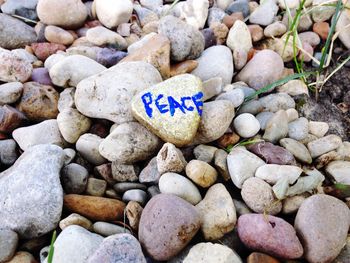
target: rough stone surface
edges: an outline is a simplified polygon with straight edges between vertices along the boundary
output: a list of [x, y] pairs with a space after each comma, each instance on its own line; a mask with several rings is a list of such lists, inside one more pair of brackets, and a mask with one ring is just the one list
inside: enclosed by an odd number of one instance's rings
[[342, 141], [340, 137], [336, 135], [328, 135], [326, 136], [312, 141], [307, 144], [307, 147], [310, 153], [313, 158], [336, 149], [337, 148], [342, 144]]
[[288, 151], [292, 154], [293, 154], [295, 158], [304, 163], [310, 164], [312, 163], [312, 159], [310, 154], [308, 150], [305, 145], [295, 140], [289, 138], [285, 138], [280, 140], [280, 145], [282, 146]]
[[131, 16], [133, 9], [132, 1], [128, 0], [99, 0], [95, 2], [96, 14], [100, 22], [104, 25], [109, 28], [113, 28], [123, 23], [127, 23], [129, 20]]
[[100, 165], [108, 161], [100, 154], [99, 150], [99, 146], [101, 143], [103, 139], [97, 135], [89, 133], [86, 133], [79, 137], [79, 138], [77, 142], [76, 143], [76, 147], [77, 151], [81, 154], [83, 158], [95, 165]]
[[0, 85], [0, 105], [16, 103], [15, 102], [21, 97], [23, 89], [23, 84], [19, 82], [9, 82], [11, 83], [7, 83]]
[[25, 82], [30, 78], [33, 68], [30, 62], [9, 51], [5, 49], [0, 48], [0, 81], [9, 82], [20, 82], [24, 83]]
[[18, 242], [18, 237], [17, 233], [11, 230], [4, 229], [0, 229], [0, 262], [6, 262], [10, 260], [14, 255], [15, 254]]
[[215, 169], [210, 165], [203, 161], [197, 160], [192, 160], [187, 164], [186, 169], [186, 175], [194, 182], [198, 185], [204, 188], [210, 187], [212, 185], [216, 182], [217, 177], [217, 173]]

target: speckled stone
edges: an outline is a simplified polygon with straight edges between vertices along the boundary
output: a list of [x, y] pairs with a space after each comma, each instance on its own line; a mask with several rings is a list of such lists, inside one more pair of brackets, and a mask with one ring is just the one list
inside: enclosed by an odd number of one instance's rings
[[6, 262], [11, 259], [14, 255], [15, 254], [19, 238], [18, 237], [17, 233], [11, 230], [5, 229], [0, 229], [0, 262]]
[[[132, 101], [132, 112], [134, 117], [153, 132], [165, 141], [170, 142], [178, 146], [186, 145], [192, 141], [198, 128], [203, 104], [202, 100], [203, 96], [201, 80], [189, 74], [182, 74], [174, 77], [143, 91], [135, 96]], [[178, 104], [170, 103], [175, 100]]]

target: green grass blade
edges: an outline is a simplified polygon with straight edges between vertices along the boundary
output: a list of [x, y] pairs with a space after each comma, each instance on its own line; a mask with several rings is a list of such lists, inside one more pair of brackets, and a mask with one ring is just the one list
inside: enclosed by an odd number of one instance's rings
[[53, 233], [50, 246], [48, 257], [48, 263], [52, 263], [54, 251], [54, 243], [56, 239], [56, 229]]

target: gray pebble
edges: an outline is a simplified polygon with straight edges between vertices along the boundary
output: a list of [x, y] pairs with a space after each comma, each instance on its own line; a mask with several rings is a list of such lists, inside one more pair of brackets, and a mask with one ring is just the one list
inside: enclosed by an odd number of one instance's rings
[[15, 254], [18, 242], [18, 237], [17, 233], [11, 230], [4, 229], [0, 229], [0, 262], [6, 262], [10, 260], [14, 255]]
[[133, 189], [125, 192], [122, 198], [122, 199], [124, 202], [135, 201], [141, 204], [141, 205], [145, 205], [145, 204], [147, 200], [147, 194], [145, 191], [137, 189]]
[[95, 222], [92, 227], [93, 231], [96, 233], [106, 237], [111, 235], [125, 233], [129, 233], [130, 235], [130, 231], [128, 229], [121, 226], [110, 223], [104, 222]]
[[145, 190], [147, 189], [145, 185], [139, 183], [135, 183], [123, 182], [122, 183], [118, 183], [114, 185], [114, 189], [117, 193], [122, 194], [129, 190], [136, 189]]
[[79, 194], [83, 193], [86, 187], [88, 177], [88, 173], [87, 169], [80, 165], [75, 163], [71, 163], [63, 168], [61, 172], [61, 179], [63, 188], [66, 194]]

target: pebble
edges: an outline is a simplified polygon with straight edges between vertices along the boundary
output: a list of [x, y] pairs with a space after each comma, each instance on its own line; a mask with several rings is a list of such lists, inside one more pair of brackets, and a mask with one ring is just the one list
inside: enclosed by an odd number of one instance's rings
[[85, 56], [79, 55], [71, 55], [61, 60], [52, 66], [49, 71], [50, 78], [55, 85], [63, 87], [76, 87], [80, 81], [101, 72], [106, 69], [105, 67], [93, 60]]
[[336, 258], [334, 261], [334, 263], [346, 263], [348, 261], [350, 254], [350, 238], [349, 234], [346, 241], [346, 245], [343, 248], [340, 253]]
[[131, 17], [133, 9], [132, 1], [128, 0], [116, 0], [118, 1], [112, 0], [97, 0], [95, 3], [96, 14], [100, 22], [105, 26], [109, 28], [114, 28], [118, 26], [123, 23], [127, 23]]
[[292, 154], [293, 154], [295, 158], [301, 162], [305, 163], [310, 164], [312, 163], [312, 159], [310, 154], [307, 148], [301, 143], [297, 141], [290, 138], [284, 138], [279, 141], [281, 146], [283, 147]]
[[187, 164], [186, 169], [186, 175], [195, 183], [200, 186], [204, 188], [208, 188], [209, 187], [215, 183], [217, 179], [217, 172], [212, 166], [207, 163], [203, 161], [197, 160], [192, 160]]
[[233, 148], [227, 157], [227, 163], [230, 176], [233, 182], [237, 188], [241, 189], [244, 181], [251, 177], [255, 176], [255, 171], [261, 166], [266, 163], [254, 154], [249, 152], [243, 147], [237, 147]]
[[[35, 145], [42, 144], [55, 144], [59, 146], [64, 146], [66, 143], [60, 133], [58, 128], [57, 119], [52, 119], [50, 120], [46, 120], [37, 124], [25, 127], [15, 129], [12, 134], [13, 138], [18, 144], [22, 150], [26, 150], [31, 147]], [[45, 131], [45, 133], [42, 132]]]
[[306, 138], [308, 134], [309, 130], [309, 122], [306, 118], [302, 117], [299, 118], [291, 122], [289, 122], [288, 127], [288, 137], [295, 140], [302, 140]]
[[254, 43], [259, 41], [264, 38], [264, 31], [262, 27], [258, 25], [248, 25], [248, 28], [250, 32], [252, 39], [252, 40]]
[[65, 228], [58, 236], [55, 242], [53, 255], [52, 262], [87, 262], [88, 258], [90, 257], [103, 241], [103, 237], [99, 235], [90, 232], [84, 228], [76, 225], [72, 225]]
[[127, 47], [127, 41], [121, 36], [117, 33], [102, 26], [99, 26], [88, 29], [86, 33], [86, 37], [88, 41], [97, 46], [101, 46], [108, 45], [118, 50], [125, 50]]
[[145, 160], [149, 158], [155, 153], [159, 146], [160, 142], [159, 138], [157, 137], [147, 129], [143, 126], [137, 122], [131, 122], [127, 123], [121, 124], [116, 128], [104, 139], [102, 141], [99, 146], [99, 151], [101, 155], [110, 161], [117, 161], [123, 164], [130, 164], [134, 163], [138, 161]]
[[70, 45], [73, 43], [74, 39], [73, 35], [69, 32], [59, 27], [55, 26], [50, 26], [50, 25], [45, 27], [45, 37], [49, 42], [54, 43], [65, 45]]
[[275, 1], [271, 0], [267, 0], [269, 1], [265, 1], [262, 3], [250, 14], [249, 21], [252, 24], [256, 24], [264, 26], [267, 26], [271, 24], [278, 11], [278, 6], [277, 6]]
[[193, 153], [195, 157], [195, 159], [208, 163], [211, 163], [213, 160], [217, 150], [219, 149], [215, 147], [208, 145], [200, 144], [193, 149]]
[[[170, 76], [172, 77], [178, 75], [192, 72], [198, 65], [198, 62], [195, 60], [187, 60], [171, 65], [170, 66]], [[204, 86], [204, 82], [203, 85]], [[202, 88], [204, 89], [204, 87]]]
[[268, 142], [259, 142], [248, 146], [248, 150], [252, 152], [261, 158], [268, 164], [276, 164], [285, 165], [292, 164], [290, 165], [296, 164], [296, 162], [292, 154], [287, 150], [281, 147]]
[[[184, 200], [174, 195], [166, 194], [159, 194], [152, 198], [147, 204], [142, 213], [139, 228], [139, 232], [138, 236], [141, 244], [147, 253], [156, 260], [168, 260], [180, 252], [190, 241], [196, 234], [200, 227], [200, 217], [195, 207]], [[157, 222], [153, 221], [155, 216], [157, 217]]]
[[183, 199], [190, 203], [194, 205], [198, 204], [202, 199], [202, 198], [198, 189], [190, 180], [183, 176], [179, 174], [169, 172], [164, 174], [160, 177], [159, 184], [159, 188], [161, 193], [168, 194], [172, 194], [182, 198]]
[[78, 214], [74, 213], [72, 213], [67, 217], [63, 219], [59, 222], [59, 227], [63, 230], [67, 227], [71, 225], [77, 225], [82, 227], [88, 230], [91, 229], [92, 225], [92, 222], [88, 219]]
[[203, 110], [202, 115], [197, 132], [196, 136], [194, 139], [193, 144], [203, 144], [211, 142], [220, 138], [226, 132], [230, 125], [235, 114], [233, 105], [230, 101], [226, 100], [218, 100], [207, 102], [203, 104]]
[[249, 113], [244, 113], [239, 115], [234, 119], [233, 124], [235, 130], [241, 137], [245, 138], [249, 138], [253, 137], [258, 133], [260, 129], [260, 125], [259, 121], [255, 118], [255, 116]]
[[266, 126], [271, 117], [275, 114], [274, 113], [267, 111], [262, 112], [258, 113], [255, 117], [259, 122], [260, 126], [260, 128], [263, 132], [266, 128]]
[[347, 184], [345, 185], [350, 185], [350, 177], [348, 172], [350, 168], [350, 162], [348, 161], [331, 161], [326, 167], [326, 172], [333, 177], [336, 183]]
[[111, 168], [112, 170], [112, 176], [114, 180], [118, 182], [122, 182], [131, 181], [131, 182], [136, 181], [138, 180], [139, 168], [138, 166], [131, 165], [121, 164], [117, 162], [112, 162]]
[[202, 52], [200, 57], [196, 61], [198, 62], [198, 66], [190, 73], [199, 77], [203, 81], [205, 81], [215, 77], [221, 77], [222, 79], [223, 85], [229, 84], [232, 82], [233, 72], [234, 70], [232, 52], [228, 47], [221, 45], [216, 45], [218, 46], [213, 46], [206, 49]]
[[7, 49], [13, 49], [18, 48], [25, 47], [25, 45], [29, 45], [34, 42], [36, 42], [36, 34], [33, 28], [20, 20], [6, 14], [0, 14], [0, 26], [2, 29], [0, 33], [0, 47]]
[[290, 187], [286, 193], [287, 196], [293, 196], [299, 194], [301, 194], [307, 192], [312, 193], [315, 189], [321, 185], [321, 184], [325, 179], [324, 175], [314, 168], [313, 170], [306, 170], [305, 173], [308, 176], [300, 177], [295, 184]]
[[[64, 161], [64, 153], [60, 147], [52, 145], [39, 145], [32, 147], [24, 152], [14, 165], [0, 174], [0, 184], [2, 191], [0, 195], [0, 209], [2, 212], [0, 215], [1, 226], [4, 228], [15, 230], [21, 238], [32, 238], [40, 236], [49, 232], [55, 228], [59, 222], [62, 210], [63, 193], [59, 178], [59, 174]], [[17, 189], [25, 189], [29, 187], [31, 191], [24, 195]], [[35, 161], [40, 159], [40, 163]]]
[[156, 157], [153, 157], [140, 173], [139, 175], [139, 179], [140, 183], [146, 183], [153, 184], [157, 184], [161, 175], [159, 171], [158, 170]]
[[244, 0], [237, 0], [239, 1], [234, 1], [230, 3], [226, 10], [223, 8], [227, 13], [231, 15], [232, 14], [240, 12], [243, 14], [244, 18], [246, 18], [250, 13], [248, 2]]
[[0, 81], [7, 82], [20, 82], [24, 83], [25, 82], [30, 78], [32, 71], [32, 66], [30, 62], [16, 55], [12, 52], [8, 50], [0, 48]]
[[33, 255], [28, 252], [22, 251], [18, 251], [11, 260], [6, 263], [29, 263], [36, 262], [36, 261]]
[[236, 108], [240, 106], [244, 101], [244, 97], [245, 99], [244, 93], [242, 89], [233, 89], [233, 90], [225, 92], [216, 97], [216, 100], [227, 100], [231, 101], [234, 107]]
[[160, 19], [158, 29], [159, 34], [166, 36], [170, 40], [171, 52], [171, 59], [174, 61], [182, 61], [186, 59], [194, 59], [200, 56], [204, 49], [204, 36], [194, 27], [190, 26], [185, 22], [173, 16], [167, 15]]
[[238, 234], [241, 241], [249, 248], [253, 250], [257, 250], [274, 256], [286, 259], [295, 259], [301, 257], [303, 254], [303, 247], [300, 242], [292, 225], [280, 218], [268, 215], [266, 216], [262, 214], [247, 214], [239, 217], [238, 222]]
[[[265, 254], [258, 252], [254, 252], [250, 254], [247, 259], [247, 263], [281, 263], [278, 260], [266, 254]], [[291, 262], [293, 262], [292, 260]]]
[[76, 149], [82, 157], [91, 163], [95, 165], [100, 165], [108, 161], [99, 153], [99, 146], [103, 140], [102, 138], [97, 135], [89, 133], [84, 133], [86, 134], [81, 135], [76, 143]]
[[286, 178], [289, 184], [293, 184], [299, 177], [303, 171], [302, 169], [296, 166], [290, 165], [265, 164], [256, 169], [255, 176], [263, 180], [270, 184], [274, 184], [278, 182], [281, 178]]
[[96, 54], [96, 61], [106, 67], [110, 67], [115, 65], [119, 62], [125, 57], [127, 56], [127, 53], [122, 51], [120, 51], [110, 48], [102, 48], [98, 50]]
[[138, 231], [140, 218], [143, 211], [143, 209], [139, 203], [134, 201], [129, 201], [125, 209], [125, 212], [127, 217], [129, 221], [130, 226], [133, 230]]
[[115, 187], [113, 187], [116, 192], [122, 194], [127, 191], [129, 190], [136, 189], [145, 190], [148, 188], [144, 185], [139, 183], [121, 182], [123, 183], [118, 183], [113, 186]]
[[276, 89], [278, 90], [277, 91], [282, 93], [286, 93], [292, 96], [295, 96], [303, 94], [309, 95], [308, 88], [304, 82], [300, 80], [291, 80]]
[[51, 86], [42, 85], [38, 83], [34, 82], [28, 82], [23, 85], [23, 89], [22, 96], [17, 105], [17, 109], [24, 113], [28, 119], [35, 121], [40, 121], [48, 119], [56, 119], [58, 112], [58, 105], [59, 93]]
[[[242, 51], [247, 52], [253, 47], [252, 44], [252, 40], [250, 32], [247, 26], [243, 21], [237, 20], [231, 28], [227, 37], [226, 44], [232, 51], [234, 55], [235, 53], [236, 52], [242, 50]], [[244, 1], [246, 4], [248, 3]]]
[[31, 80], [35, 82], [39, 83], [43, 85], [53, 85], [53, 84], [49, 75], [49, 73], [47, 69], [45, 68], [39, 67], [41, 68], [34, 68], [31, 75]]
[[312, 157], [313, 158], [317, 157], [321, 155], [336, 149], [342, 144], [342, 141], [340, 137], [336, 135], [327, 135], [327, 136], [314, 140], [308, 143], [307, 142], [307, 147]]
[[197, 29], [202, 29], [204, 26], [208, 16], [209, 1], [207, 0], [201, 0], [197, 1], [193, 0], [190, 0], [185, 2], [182, 6], [181, 14], [180, 17], [184, 18], [187, 24], [191, 25]]
[[275, 93], [277, 94], [272, 94], [265, 96], [260, 99], [259, 100], [264, 108], [265, 111], [276, 112], [280, 110], [286, 110], [291, 108], [295, 108], [295, 102], [292, 97], [285, 93]]
[[117, 234], [107, 237], [109, 238], [104, 239], [100, 245], [88, 259], [87, 263], [113, 262], [127, 262], [142, 263], [146, 263], [146, 260], [143, 254], [140, 244], [136, 238], [130, 234]]
[[83, 3], [79, 0], [66, 0], [58, 2], [51, 0], [39, 0], [36, 11], [41, 22], [48, 25], [54, 25], [59, 26], [65, 28], [77, 28], [81, 26], [85, 21], [87, 17], [88, 13], [87, 14], [87, 9]]
[[0, 163], [6, 166], [9, 166], [13, 164], [17, 159], [18, 158], [17, 147], [16, 142], [12, 139], [3, 140], [5, 139], [1, 140], [0, 141]]
[[263, 137], [263, 139], [264, 139], [268, 141], [274, 143], [283, 138], [287, 136], [288, 132], [288, 118], [286, 112], [283, 110], [279, 110], [270, 118], [266, 125], [265, 130]]
[[286, 110], [286, 111], [288, 118], [288, 122], [289, 122], [293, 121], [299, 118], [299, 114], [297, 110], [293, 108], [290, 108]]
[[148, 197], [146, 192], [142, 190], [136, 189], [126, 191], [123, 195], [122, 200], [127, 203], [127, 202], [131, 201], [135, 201], [139, 203], [143, 206], [145, 205], [147, 201], [147, 197]]
[[259, 113], [264, 109], [260, 101], [258, 100], [251, 100], [241, 105], [241, 106], [238, 112], [238, 114], [246, 113], [250, 113], [254, 115], [258, 114]]
[[235, 207], [232, 199], [229, 193], [223, 184], [215, 184], [209, 188], [203, 200], [196, 205], [196, 207], [200, 215], [201, 219], [201, 230], [203, 233], [205, 240], [216, 240], [221, 238], [227, 233], [231, 232], [235, 225], [237, 220]]
[[325, 122], [309, 121], [309, 132], [314, 135], [318, 137], [319, 138], [323, 137], [328, 132], [329, 128], [329, 127], [328, 123]]
[[246, 179], [242, 186], [242, 190], [241, 192], [242, 198], [247, 206], [255, 212], [258, 213], [265, 213], [273, 215], [277, 214], [282, 210], [282, 205], [275, 197], [272, 190], [271, 186], [263, 180], [257, 177], [253, 177]]
[[343, 12], [342, 10], [338, 19], [335, 30], [337, 31], [335, 32], [339, 32], [339, 38], [345, 47], [349, 49], [350, 47], [350, 36], [349, 31], [350, 33], [350, 29], [348, 26], [346, 29], [346, 27], [350, 22], [350, 16], [347, 12]]
[[269, 38], [277, 37], [282, 35], [287, 32], [287, 27], [281, 22], [279, 21], [277, 21], [269, 25], [264, 29], [264, 33], [265, 37], [271, 37]]
[[328, 5], [324, 4], [328, 2], [324, 0], [313, 0], [312, 3], [313, 8], [311, 13], [313, 21], [316, 22], [322, 22], [327, 20], [331, 18], [335, 12], [336, 8], [335, 6], [326, 6]]
[[0, 106], [0, 132], [5, 133], [10, 133], [15, 129], [20, 126], [24, 125], [27, 121], [27, 119], [23, 113], [12, 107], [7, 105], [3, 105], [5, 106]]
[[88, 178], [87, 184], [86, 187], [86, 194], [93, 196], [103, 196], [105, 193], [107, 187], [107, 183], [105, 180], [93, 178]]
[[296, 213], [301, 205], [306, 199], [306, 198], [310, 195], [306, 193], [306, 194], [292, 196], [287, 198], [283, 200], [283, 204], [282, 213], [285, 214], [292, 214]]
[[350, 222], [350, 212], [348, 207], [340, 200], [334, 197], [322, 194], [318, 194], [310, 197], [304, 201], [299, 209], [295, 219], [295, 228], [302, 241], [305, 251], [304, 257], [310, 262], [330, 262], [334, 260], [340, 252], [346, 241], [348, 231]]
[[23, 91], [23, 84], [19, 82], [11, 82], [7, 83], [0, 85], [0, 105], [9, 104], [15, 103], [21, 96]]
[[223, 19], [227, 14], [223, 11], [225, 10], [215, 7], [213, 7], [209, 9], [208, 17], [207, 22], [207, 23], [209, 26], [214, 23], [217, 22], [221, 23]]
[[12, 15], [16, 14], [30, 19], [36, 20], [37, 18], [36, 11], [35, 11], [38, 0], [17, 1], [15, 0], [7, 0], [4, 4], [2, 0], [1, 10], [3, 13]]
[[65, 51], [66, 49], [66, 47], [64, 45], [55, 43], [49, 43], [46, 42], [42, 43], [33, 43], [32, 42], [31, 47], [36, 57], [42, 61], [44, 61], [49, 57], [54, 54], [60, 51]]
[[206, 263], [210, 262], [223, 263], [241, 263], [242, 261], [238, 255], [234, 251], [228, 247], [220, 244], [214, 244], [209, 242], [205, 243], [202, 242], [197, 244], [192, 247], [187, 255], [183, 261], [183, 263]]
[[163, 174], [167, 172], [182, 172], [185, 168], [187, 164], [185, 158], [180, 150], [176, 148], [173, 144], [169, 143], [165, 143], [158, 153], [156, 158], [157, 162], [157, 168], [160, 174]]
[[84, 192], [86, 187], [88, 176], [88, 172], [86, 168], [80, 165], [75, 163], [72, 163], [67, 165], [62, 169], [61, 174], [62, 185], [65, 192], [66, 193], [76, 194], [80, 194]]
[[317, 33], [321, 38], [322, 40], [326, 40], [328, 36], [330, 28], [329, 23], [327, 22], [315, 22], [313, 26], [313, 32]]
[[17, 233], [11, 230], [4, 229], [0, 229], [0, 262], [7, 262], [12, 259], [16, 252], [17, 247], [19, 239]]
[[123, 211], [125, 207], [124, 203], [118, 200], [108, 198], [93, 196], [89, 196], [72, 194], [68, 194], [64, 196], [64, 207], [72, 212], [77, 213], [90, 219], [91, 220], [109, 221], [113, 221], [123, 218]]
[[118, 64], [99, 74], [85, 79], [78, 84], [75, 94], [75, 103], [78, 110], [84, 115], [88, 117], [95, 118], [107, 119], [119, 124], [121, 123], [133, 121], [133, 119], [129, 105], [134, 95], [143, 90], [157, 83], [161, 82], [161, 77], [158, 71], [151, 65], [145, 62], [138, 61], [140, 62], [127, 62]]
[[98, 221], [100, 222], [95, 222], [92, 226], [92, 230], [96, 233], [102, 236], [106, 237], [111, 236], [117, 234], [124, 234], [122, 233], [130, 234], [130, 232], [127, 228], [117, 225], [111, 223], [103, 222], [102, 222]]
[[238, 81], [243, 81], [248, 84], [248, 86], [258, 90], [280, 79], [282, 76], [284, 68], [284, 64], [282, 58], [275, 52], [271, 50], [262, 50], [255, 55], [238, 74], [235, 78]]
[[229, 174], [227, 162], [227, 155], [226, 151], [222, 150], [223, 149], [219, 149], [215, 152], [214, 161], [214, 165], [219, 174], [222, 176], [225, 181], [227, 181], [231, 178]]

